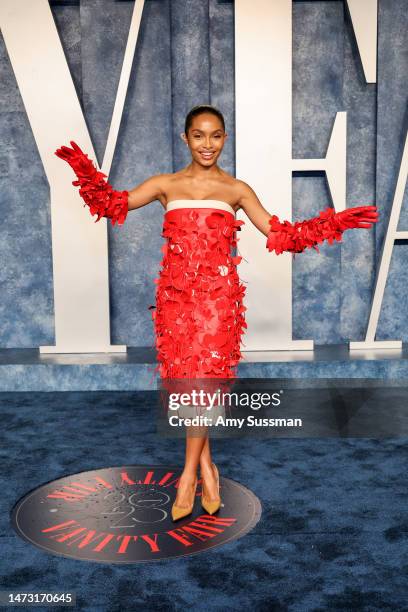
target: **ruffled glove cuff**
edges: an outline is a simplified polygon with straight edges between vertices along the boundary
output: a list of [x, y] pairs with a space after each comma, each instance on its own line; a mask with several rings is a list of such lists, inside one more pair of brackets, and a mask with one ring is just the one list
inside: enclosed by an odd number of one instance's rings
[[92, 216], [98, 214], [97, 222], [103, 217], [111, 218], [111, 224], [115, 225], [116, 221], [120, 226], [124, 223], [128, 212], [128, 191], [117, 191], [105, 180], [107, 175], [97, 170], [94, 164], [74, 141], [69, 141], [73, 148], [63, 146], [55, 151], [55, 155], [67, 162], [72, 168], [77, 176], [77, 180], [71, 183], [75, 186], [80, 186], [79, 193], [86, 205], [88, 205]]
[[285, 220], [282, 224], [275, 214], [269, 219], [270, 229], [267, 236], [266, 248], [270, 251], [274, 250], [278, 255], [285, 251], [299, 253], [308, 248], [313, 248], [320, 253], [317, 244], [326, 240], [331, 244], [335, 241], [341, 242], [343, 232], [347, 229], [369, 227], [379, 219], [375, 206], [361, 206], [347, 209], [338, 213], [329, 207], [319, 213], [319, 217], [293, 223]]

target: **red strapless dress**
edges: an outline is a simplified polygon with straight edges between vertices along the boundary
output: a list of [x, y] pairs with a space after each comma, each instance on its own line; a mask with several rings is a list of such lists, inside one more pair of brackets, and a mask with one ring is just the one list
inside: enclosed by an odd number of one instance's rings
[[164, 255], [156, 285], [156, 306], [150, 306], [154, 325], [158, 364], [156, 368], [162, 378], [236, 378], [236, 367], [242, 356], [240, 349], [241, 337], [246, 326], [243, 301], [246, 288], [239, 278], [237, 268], [241, 258], [232, 252], [238, 241], [236, 233], [244, 222], [236, 220], [233, 208], [227, 203], [216, 200], [187, 200], [169, 201], [164, 217], [162, 236], [167, 240], [162, 249]]

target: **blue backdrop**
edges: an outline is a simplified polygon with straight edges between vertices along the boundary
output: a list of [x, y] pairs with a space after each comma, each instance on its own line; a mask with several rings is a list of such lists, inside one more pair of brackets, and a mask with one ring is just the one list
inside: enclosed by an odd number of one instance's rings
[[[347, 9], [344, 1], [293, 2], [293, 157], [324, 157], [337, 111], [348, 111], [347, 206], [377, 203], [381, 219], [374, 229], [345, 232], [342, 245], [322, 245], [320, 255], [311, 250], [296, 257], [294, 264], [293, 297], [293, 338], [313, 338], [318, 345], [364, 339], [374, 285], [375, 273], [388, 221], [407, 124], [408, 20], [405, 0], [379, 0], [378, 83], [366, 85]], [[186, 113], [194, 104], [211, 103], [223, 110], [229, 135], [219, 165], [234, 175], [234, 3], [220, 0], [146, 0], [128, 94], [110, 179], [116, 189], [130, 189], [153, 174], [177, 170], [189, 162], [188, 150], [180, 139]], [[0, 36], [0, 202], [2, 218], [0, 249], [1, 270], [0, 344], [4, 349], [54, 344], [54, 327], [49, 188], [3, 40]], [[101, 164], [133, 6], [133, 0], [83, 0], [51, 3], [51, 7], [100, 163]], [[148, 305], [154, 303], [155, 279], [161, 258], [163, 208], [156, 202], [130, 214], [124, 227], [109, 227], [111, 314], [112, 343], [141, 347], [153, 344], [153, 329]], [[407, 282], [407, 250], [400, 241], [395, 248], [376, 339], [408, 339], [408, 313], [405, 297]], [[324, 176], [308, 173], [293, 178], [293, 218], [310, 218], [331, 203]], [[405, 205], [398, 228], [408, 230], [408, 215]]]

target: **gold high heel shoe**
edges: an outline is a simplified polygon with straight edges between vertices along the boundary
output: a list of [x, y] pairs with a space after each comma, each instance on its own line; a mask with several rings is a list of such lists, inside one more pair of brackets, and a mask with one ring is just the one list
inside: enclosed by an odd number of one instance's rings
[[192, 513], [193, 508], [196, 494], [197, 484], [197, 476], [195, 482], [193, 486], [193, 502], [187, 507], [183, 507], [177, 506], [174, 502], [171, 512], [173, 521], [176, 521]]
[[211, 515], [218, 511], [221, 505], [221, 499], [219, 493], [219, 474], [217, 466], [213, 462], [213, 471], [215, 472], [215, 476], [217, 484], [218, 492], [218, 499], [209, 501], [206, 496], [205, 491], [205, 485], [203, 479], [202, 486], [202, 494], [201, 503], [203, 507], [207, 512], [207, 513]]

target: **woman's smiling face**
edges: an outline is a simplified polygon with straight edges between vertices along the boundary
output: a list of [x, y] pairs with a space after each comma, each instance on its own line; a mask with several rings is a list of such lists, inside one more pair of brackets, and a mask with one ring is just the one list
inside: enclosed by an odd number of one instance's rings
[[211, 113], [204, 112], [193, 118], [187, 136], [183, 133], [183, 139], [189, 146], [193, 160], [204, 166], [211, 166], [215, 164], [222, 151], [227, 135], [224, 131], [222, 123], [218, 117]]

